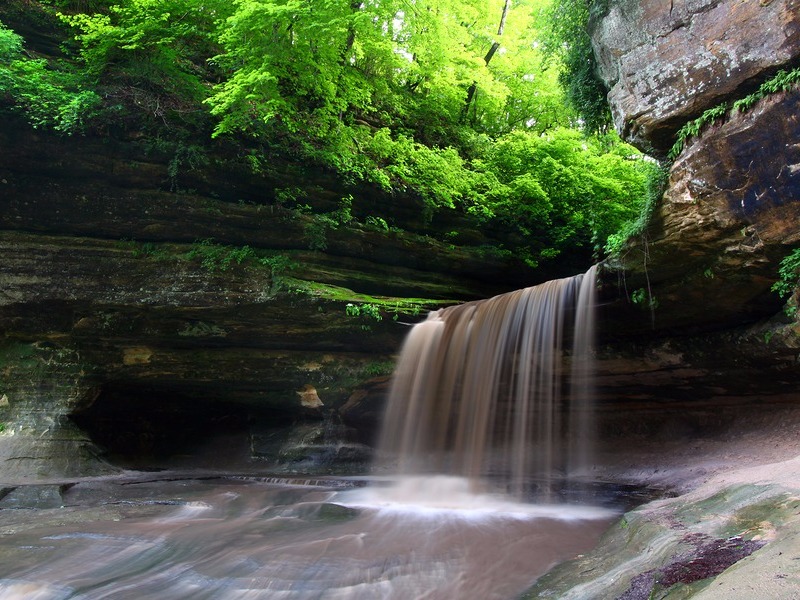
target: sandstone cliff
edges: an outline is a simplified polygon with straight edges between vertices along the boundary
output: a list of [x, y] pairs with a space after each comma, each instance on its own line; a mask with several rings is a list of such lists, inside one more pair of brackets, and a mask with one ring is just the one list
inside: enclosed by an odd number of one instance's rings
[[[619, 256], [604, 263], [604, 340], [635, 340], [633, 382], [651, 390], [638, 395], [639, 399], [691, 397], [761, 403], [774, 394], [775, 400], [791, 398], [800, 374], [797, 365], [800, 325], [782, 315], [780, 299], [771, 291], [781, 259], [800, 243], [800, 157], [798, 153], [800, 88], [768, 95], [744, 113], [734, 109], [692, 138], [670, 166], [666, 190], [647, 228], [627, 245]], [[617, 129], [632, 142], [664, 157], [682, 126], [712, 107], [730, 106], [782, 70], [800, 65], [800, 4], [792, 0], [769, 2], [634, 2], [610, 1], [605, 15], [592, 23], [593, 41]], [[619, 382], [626, 367], [617, 363], [612, 379]], [[746, 380], [759, 383], [754, 387], [741, 383]]]
[[[537, 583], [526, 597], [693, 598], [794, 598], [798, 583], [795, 570], [783, 560], [784, 550], [797, 542], [800, 522], [783, 512], [787, 498], [798, 498], [796, 472], [800, 415], [797, 388], [800, 383], [800, 320], [781, 311], [781, 302], [771, 290], [781, 259], [800, 244], [799, 89], [795, 87], [767, 96], [745, 112], [733, 110], [689, 140], [669, 169], [669, 183], [649, 225], [613, 260], [605, 262], [602, 277], [604, 299], [598, 382], [607, 474], [668, 485], [684, 494], [650, 503], [625, 515], [607, 534], [595, 551], [560, 566]], [[594, 45], [617, 129], [632, 142], [663, 158], [683, 125], [717, 105], [731, 106], [782, 70], [800, 65], [800, 3], [792, 0], [676, 2], [609, 0], [607, 13], [592, 23]], [[749, 551], [735, 557], [725, 545]]]
[[[391, 373], [392, 359], [410, 323], [436, 304], [479, 298], [529, 283], [532, 271], [517, 261], [495, 258], [477, 248], [489, 238], [473, 230], [474, 247], [457, 247], [425, 234], [438, 226], [424, 223], [422, 202], [412, 197], [390, 197], [370, 188], [347, 188], [324, 172], [276, 164], [269, 175], [254, 175], [226, 148], [210, 147], [203, 166], [174, 168], [174, 154], [156, 151], [136, 139], [59, 138], [7, 122], [0, 133], [0, 324], [3, 382], [0, 391], [0, 450], [5, 472], [16, 476], [83, 472], [100, 467], [92, 441], [118, 453], [168, 456], [222, 433], [236, 433], [251, 443], [241, 454], [270, 454], [272, 429], [306, 421], [330, 427], [336, 410], [362, 383]], [[350, 215], [324, 220], [279, 201], [280, 190], [290, 188], [320, 214], [336, 212], [343, 196], [351, 196]], [[392, 220], [391, 227], [367, 219], [377, 212]], [[318, 400], [304, 403], [306, 385], [314, 389]], [[465, 224], [444, 221], [438, 225], [445, 232]]]

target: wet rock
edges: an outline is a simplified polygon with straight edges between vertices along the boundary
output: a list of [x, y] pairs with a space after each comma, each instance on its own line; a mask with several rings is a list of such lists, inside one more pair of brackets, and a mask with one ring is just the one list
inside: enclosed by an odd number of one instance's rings
[[64, 502], [62, 496], [64, 489], [63, 485], [22, 485], [12, 489], [0, 499], [0, 509], [37, 509], [58, 508], [63, 506]]
[[[437, 241], [431, 232], [461, 229], [462, 221], [425, 222], [419, 197], [390, 195], [366, 186], [348, 186], [327, 172], [305, 165], [275, 163], [268, 176], [250, 172], [232, 147], [209, 142], [202, 168], [171, 174], [169, 151], [157, 151], [135, 138], [61, 138], [8, 119], [0, 130], [0, 146], [16, 149], [0, 156], [0, 229], [0, 368], [4, 372], [0, 403], [0, 474], [17, 477], [54, 475], [67, 464], [71, 470], [88, 468], [90, 440], [96, 442], [94, 458], [129, 452], [182, 456], [216, 433], [230, 434], [233, 421], [241, 443], [249, 442], [248, 422], [260, 421], [263, 428], [319, 418], [320, 403], [331, 410], [340, 407], [361, 383], [385, 372], [408, 327], [426, 308], [512, 289], [534, 273], [518, 261], [491, 257]], [[311, 249], [314, 218], [281, 201], [279, 191], [291, 188], [318, 212], [335, 211], [343, 197], [353, 195], [352, 223], [324, 231], [325, 250]], [[384, 305], [379, 319], [347, 315], [347, 303]], [[381, 213], [394, 227], [379, 230], [365, 225], [367, 215]], [[476, 230], [471, 238], [477, 247], [491, 240]], [[71, 443], [80, 457], [67, 460]], [[297, 401], [305, 385], [315, 390]]]
[[589, 598], [611, 598], [631, 600], [668, 596], [673, 593], [682, 598], [766, 597], [790, 599], [796, 590], [797, 577], [775, 577], [797, 558], [797, 553], [789, 550], [800, 532], [800, 522], [797, 512], [797, 478], [774, 475], [797, 464], [796, 460], [761, 468], [763, 474], [758, 485], [741, 483], [743, 478], [752, 478], [752, 473], [736, 472], [714, 478], [687, 494], [652, 502], [628, 513], [607, 532], [596, 549], [558, 567], [540, 579], [524, 598], [559, 598], [566, 600]]

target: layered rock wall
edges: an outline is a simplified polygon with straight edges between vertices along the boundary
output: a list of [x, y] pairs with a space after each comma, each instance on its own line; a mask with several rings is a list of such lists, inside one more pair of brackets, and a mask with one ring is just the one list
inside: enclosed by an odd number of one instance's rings
[[[644, 409], [659, 414], [716, 413], [735, 406], [791, 405], [800, 377], [800, 322], [783, 314], [781, 299], [770, 289], [777, 278], [779, 262], [800, 243], [800, 118], [800, 88], [796, 87], [765, 96], [747, 111], [731, 110], [688, 141], [669, 169], [666, 188], [647, 228], [630, 241], [621, 254], [603, 264], [603, 317], [600, 321], [606, 348], [601, 367], [601, 388], [608, 399], [616, 394], [632, 411]], [[671, 2], [610, 0], [607, 14], [592, 24], [593, 42], [617, 129], [631, 142], [664, 157], [681, 127], [707, 109], [722, 105], [730, 107], [780, 70], [800, 66], [800, 4], [792, 0], [766, 2], [726, 1]]]
[[[271, 177], [252, 175], [222, 149], [210, 149], [204, 165], [173, 172], [170, 154], [156, 153], [136, 140], [55, 137], [10, 122], [0, 132], [0, 369], [4, 375], [0, 388], [0, 474], [14, 477], [88, 473], [103, 468], [92, 440], [108, 449], [137, 455], [181, 453], [207, 438], [234, 430], [254, 440], [249, 452], [263, 454], [272, 429], [310, 420], [330, 428], [338, 407], [364, 382], [390, 374], [393, 355], [412, 321], [437, 303], [477, 298], [522, 286], [533, 273], [516, 262], [452, 246], [414, 231], [422, 227], [422, 205], [413, 198], [388, 198], [374, 190], [353, 188], [351, 221], [324, 221], [276, 201], [277, 189], [295, 188], [320, 212], [334, 212], [347, 192], [325, 174], [276, 165]], [[383, 209], [395, 228], [368, 226], [366, 216]], [[309, 385], [323, 404], [303, 402]]]
[[610, 90], [608, 97], [616, 128], [636, 145], [663, 154], [673, 145], [675, 132], [687, 121], [725, 100], [746, 95], [778, 69], [797, 66], [800, 53], [800, 3], [796, 0], [674, 0], [667, 2], [656, 0], [610, 0], [607, 13], [593, 24], [592, 36], [601, 76]]

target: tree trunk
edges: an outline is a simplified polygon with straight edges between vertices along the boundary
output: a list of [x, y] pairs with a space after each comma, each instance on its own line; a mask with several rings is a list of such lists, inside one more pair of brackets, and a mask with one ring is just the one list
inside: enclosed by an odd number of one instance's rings
[[[508, 12], [510, 6], [511, 0], [505, 0], [497, 33], [497, 40], [494, 41], [484, 58], [485, 64], [487, 67], [500, 45], [499, 38], [502, 36], [504, 29]], [[468, 89], [463, 114], [462, 121], [466, 121], [469, 111], [475, 97], [477, 90], [477, 82], [474, 80]]]

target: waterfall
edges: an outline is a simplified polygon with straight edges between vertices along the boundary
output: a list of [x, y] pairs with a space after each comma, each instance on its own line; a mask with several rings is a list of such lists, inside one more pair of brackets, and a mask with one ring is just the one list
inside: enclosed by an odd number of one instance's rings
[[379, 455], [396, 462], [400, 474], [451, 474], [477, 480], [488, 476], [503, 481], [511, 492], [521, 495], [533, 479], [542, 490], [549, 490], [553, 479], [586, 469], [592, 450], [592, 376], [591, 345], [593, 340], [596, 266], [582, 275], [553, 281], [483, 300], [445, 308], [429, 314], [426, 320], [414, 326], [403, 345], [393, 378], [379, 444]]

